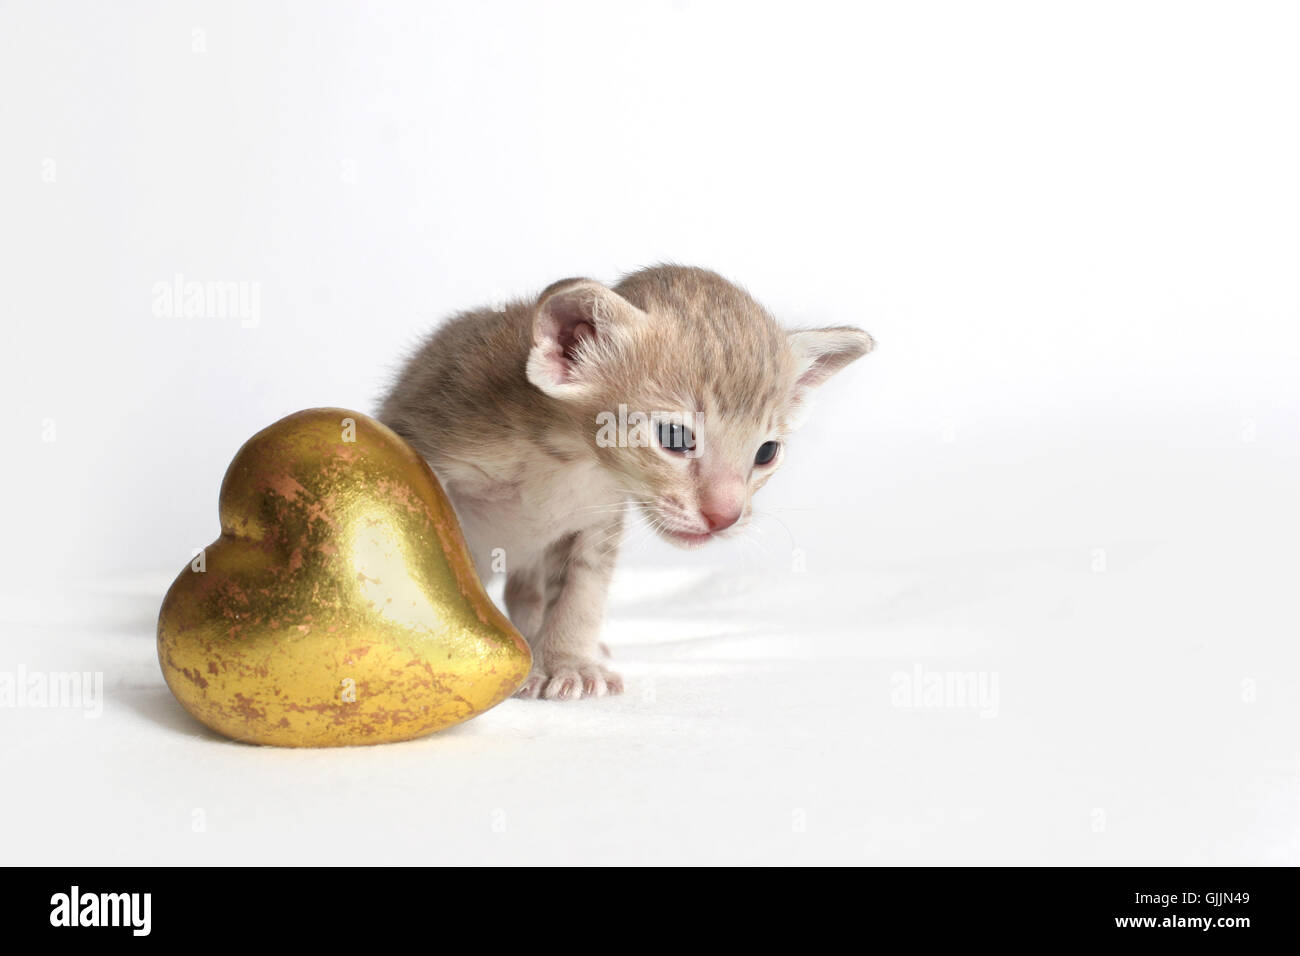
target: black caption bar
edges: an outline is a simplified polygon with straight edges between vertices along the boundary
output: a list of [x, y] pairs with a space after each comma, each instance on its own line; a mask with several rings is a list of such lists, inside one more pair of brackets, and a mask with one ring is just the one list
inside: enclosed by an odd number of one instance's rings
[[597, 919], [604, 945], [626, 934], [668, 942], [690, 924], [695, 944], [701, 928], [734, 946], [738, 940], [784, 927], [808, 937], [836, 927], [866, 938], [922, 933], [927, 944], [947, 938], [957, 942], [1102, 939], [1182, 945], [1200, 940], [1234, 946], [1295, 937], [1295, 871], [1281, 868], [995, 869], [678, 870], [670, 873], [622, 874], [573, 869], [547, 877], [467, 869], [341, 868], [333, 869], [228, 868], [222, 869], [39, 868], [9, 871], [11, 891], [0, 895], [8, 938], [50, 943], [75, 936], [78, 943], [148, 945], [153, 941], [247, 944], [257, 927], [276, 926], [275, 936], [303, 946], [364, 938], [368, 949], [387, 937], [400, 940], [423, 927], [446, 944], [451, 929], [489, 945], [533, 945], [549, 921]]

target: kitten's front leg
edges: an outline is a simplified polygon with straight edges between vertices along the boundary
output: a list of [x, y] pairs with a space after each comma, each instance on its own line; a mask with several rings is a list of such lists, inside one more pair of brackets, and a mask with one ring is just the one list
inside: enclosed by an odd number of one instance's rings
[[542, 564], [538, 563], [524, 568], [510, 571], [507, 577], [504, 594], [509, 616], [515, 626], [532, 645], [535, 641], [544, 619], [546, 606], [544, 571]]
[[533, 672], [517, 696], [563, 700], [622, 693], [622, 678], [603, 666], [599, 637], [606, 598], [615, 563], [622, 526], [621, 519], [600, 528], [579, 532], [567, 541], [548, 550], [546, 561], [550, 601], [544, 620], [532, 645], [534, 660]]

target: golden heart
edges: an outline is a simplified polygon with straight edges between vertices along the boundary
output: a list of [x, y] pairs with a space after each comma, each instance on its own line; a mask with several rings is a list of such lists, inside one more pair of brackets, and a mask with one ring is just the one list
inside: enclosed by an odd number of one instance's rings
[[425, 461], [397, 434], [364, 414], [329, 408], [296, 412], [258, 433], [239, 450], [227, 471], [220, 493], [221, 536], [180, 573], [164, 599], [158, 622], [158, 654], [166, 682], [181, 704], [202, 723], [236, 740], [283, 746], [330, 746], [390, 742], [419, 736], [474, 717], [510, 696], [530, 672], [529, 646], [484, 592], [449, 501]]

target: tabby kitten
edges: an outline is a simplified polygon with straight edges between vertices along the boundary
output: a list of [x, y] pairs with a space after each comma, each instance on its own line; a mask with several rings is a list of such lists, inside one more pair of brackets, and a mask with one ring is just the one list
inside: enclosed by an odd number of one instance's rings
[[455, 507], [482, 579], [505, 566], [508, 614], [534, 650], [534, 669], [518, 696], [569, 699], [620, 693], [623, 680], [606, 666], [598, 636], [627, 510], [638, 508], [662, 538], [687, 549], [734, 532], [750, 517], [752, 497], [785, 460], [785, 438], [797, 424], [814, 388], [874, 346], [871, 337], [857, 328], [839, 327], [786, 332], [749, 294], [713, 272], [665, 264], [630, 274], [612, 289], [590, 279], [566, 279], [549, 286], [537, 299], [461, 313], [436, 330], [405, 365], [378, 416], [413, 445], [433, 467]]

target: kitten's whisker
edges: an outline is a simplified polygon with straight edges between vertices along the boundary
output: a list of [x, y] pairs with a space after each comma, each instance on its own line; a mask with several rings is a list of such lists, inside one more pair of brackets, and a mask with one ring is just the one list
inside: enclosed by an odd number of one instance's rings
[[601, 503], [590, 505], [580, 506], [574, 509], [574, 513], [586, 513], [613, 512], [625, 510], [640, 502], [626, 501], [615, 503]]
[[742, 537], [766, 557], [770, 559], [772, 555], [765, 541], [755, 538], [746, 536]]
[[615, 531], [609, 532], [604, 535], [592, 544], [593, 549], [603, 558], [616, 549], [623, 543], [622, 537], [624, 532], [624, 528], [620, 528]]
[[650, 502], [650, 498], [644, 498], [631, 497], [627, 498], [620, 498], [619, 501], [603, 501], [595, 502], [594, 505], [583, 505], [576, 507], [575, 511], [582, 511], [590, 509], [594, 507], [626, 507], [629, 505], [645, 505]]
[[797, 540], [788, 525], [778, 516], [770, 512], [755, 509], [752, 513], [755, 518], [760, 517], [768, 517], [780, 524], [789, 537], [792, 550], [797, 547]]
[[626, 543], [628, 547], [641, 545], [664, 527], [662, 519], [658, 515], [647, 516], [646, 522], [637, 523], [635, 534]]

